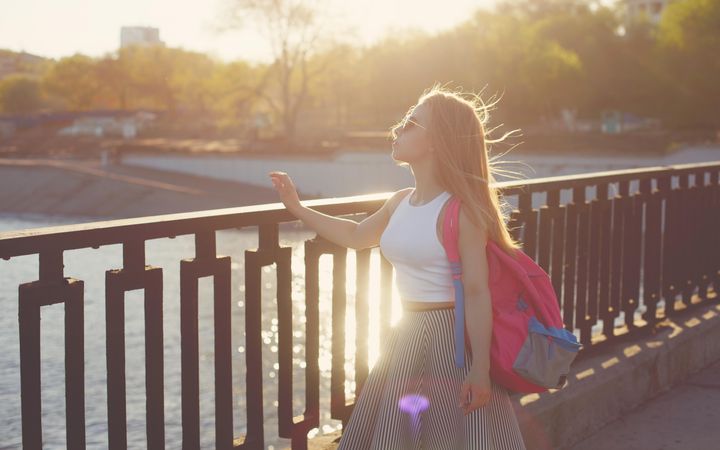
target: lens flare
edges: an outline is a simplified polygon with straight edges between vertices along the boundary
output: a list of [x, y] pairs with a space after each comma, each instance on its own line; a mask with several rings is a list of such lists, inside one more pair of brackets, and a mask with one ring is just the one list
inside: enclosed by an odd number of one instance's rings
[[410, 415], [411, 432], [414, 440], [416, 438], [419, 431], [419, 416], [421, 412], [427, 409], [429, 405], [429, 401], [425, 396], [414, 394], [403, 396], [399, 401], [398, 406], [400, 410]]

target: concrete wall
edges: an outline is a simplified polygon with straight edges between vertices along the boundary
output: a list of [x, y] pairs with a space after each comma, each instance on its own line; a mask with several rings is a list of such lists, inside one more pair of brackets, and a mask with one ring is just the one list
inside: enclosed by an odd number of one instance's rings
[[632, 342], [615, 345], [601, 354], [575, 364], [573, 368], [573, 375], [564, 389], [540, 395], [516, 396], [514, 400], [528, 450], [564, 448], [575, 443], [648, 400], [668, 390], [694, 373], [720, 359], [720, 305], [716, 296], [714, 302], [689, 314], [659, 324], [656, 334]]
[[308, 195], [315, 197], [337, 197], [368, 194], [393, 190], [412, 185], [414, 181], [409, 170], [395, 165], [390, 154], [372, 153], [345, 153], [331, 159], [312, 157], [259, 158], [243, 156], [191, 155], [123, 155], [123, 164], [131, 166], [140, 166], [191, 174], [259, 186], [271, 186], [268, 171], [285, 171], [290, 175], [298, 189]]
[[[388, 152], [349, 152], [339, 152], [333, 157], [265, 157], [218, 155], [181, 155], [177, 154], [157, 155], [128, 154], [123, 156], [123, 163], [130, 166], [139, 166], [185, 173], [260, 186], [269, 186], [267, 172], [274, 170], [287, 172], [292, 178], [297, 188], [308, 195], [320, 197], [337, 197], [366, 194], [394, 190], [413, 185], [413, 178], [409, 168], [399, 167]], [[663, 156], [637, 156], [629, 155], [621, 157], [614, 155], [576, 156], [564, 154], [536, 155], [511, 152], [505, 157], [500, 159], [499, 167], [521, 173], [524, 178], [533, 178], [675, 164], [715, 161], [720, 160], [720, 148], [708, 147], [687, 149]], [[501, 182], [507, 178], [497, 177]]]

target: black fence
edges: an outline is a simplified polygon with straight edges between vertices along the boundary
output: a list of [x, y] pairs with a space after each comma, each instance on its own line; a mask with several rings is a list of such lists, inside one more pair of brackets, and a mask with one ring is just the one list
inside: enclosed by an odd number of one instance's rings
[[[195, 236], [195, 257], [180, 261], [180, 301], [182, 405], [182, 440], [184, 449], [200, 448], [198, 317], [198, 279], [211, 275], [214, 283], [214, 370], [216, 448], [264, 449], [261, 302], [261, 268], [275, 264], [277, 277], [278, 357], [278, 402], [279, 436], [292, 439], [292, 449], [307, 449], [307, 433], [318, 426], [321, 412], [319, 396], [319, 259], [324, 254], [333, 255], [331, 417], [346, 423], [354, 405], [345, 396], [346, 249], [318, 237], [305, 242], [305, 299], [292, 299], [291, 247], [279, 246], [279, 224], [296, 220], [279, 204], [245, 207], [0, 233], [0, 257], [7, 259], [23, 255], [39, 255], [39, 279], [19, 285], [20, 373], [23, 446], [28, 449], [42, 449], [40, 362], [40, 311], [43, 306], [65, 303], [66, 432], [68, 449], [86, 448], [83, 316], [84, 312], [84, 283], [63, 273], [63, 251], [121, 244], [123, 248], [123, 268], [108, 268], [105, 277], [108, 441], [111, 449], [127, 449], [124, 292], [144, 289], [147, 448], [165, 448], [163, 333], [163, 269], [145, 265], [145, 244], [147, 240], [185, 235]], [[499, 183], [507, 200], [516, 205], [508, 225], [530, 255], [549, 273], [558, 296], [566, 327], [577, 333], [584, 346], [581, 357], [619, 339], [632, 339], [660, 320], [712, 298], [716, 299], [720, 278], [720, 163], [647, 168]], [[231, 257], [216, 255], [216, 231], [247, 227], [257, 228], [259, 248], [245, 250], [245, 321], [247, 434], [233, 436], [233, 385], [242, 381], [243, 374], [231, 373]], [[369, 369], [366, 339], [369, 331], [368, 279], [371, 249], [355, 251], [357, 265], [355, 305], [355, 396], [361, 390]], [[305, 302], [305, 410], [301, 416], [293, 416], [292, 336], [293, 330], [292, 303]], [[324, 213], [339, 216], [371, 214], [379, 208], [390, 193], [303, 202]], [[392, 265], [381, 257], [380, 340], [390, 332]], [[602, 329], [594, 333], [592, 327], [602, 322]]]

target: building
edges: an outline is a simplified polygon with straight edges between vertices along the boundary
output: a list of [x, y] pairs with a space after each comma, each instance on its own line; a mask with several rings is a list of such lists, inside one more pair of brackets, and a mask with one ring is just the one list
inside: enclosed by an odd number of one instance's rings
[[643, 15], [647, 16], [650, 21], [655, 24], [659, 23], [662, 12], [670, 2], [670, 0], [625, 0], [625, 4], [627, 9], [627, 14], [629, 18], [633, 19], [639, 16]]
[[160, 39], [159, 34], [159, 29], [152, 27], [121, 27], [121, 48], [125, 48], [132, 45], [148, 46], [159, 45], [163, 45], [163, 43]]
[[48, 60], [42, 57], [25, 52], [16, 52], [0, 49], [0, 80], [10, 75], [18, 74], [31, 75], [37, 75], [40, 71], [43, 64]]

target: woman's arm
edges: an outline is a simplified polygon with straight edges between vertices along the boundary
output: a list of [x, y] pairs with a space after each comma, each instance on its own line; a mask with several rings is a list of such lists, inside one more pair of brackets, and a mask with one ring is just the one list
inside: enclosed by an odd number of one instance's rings
[[380, 237], [386, 226], [390, 215], [390, 205], [394, 203], [399, 194], [406, 190], [397, 191], [393, 196], [389, 197], [380, 209], [359, 223], [352, 220], [328, 215], [304, 206], [300, 202], [294, 185], [288, 175], [283, 172], [270, 172], [269, 174], [276, 189], [287, 209], [309, 227], [316, 231], [319, 235], [332, 242], [345, 247], [356, 249], [362, 249], [378, 245]]
[[463, 273], [463, 285], [465, 297], [465, 310], [466, 324], [472, 352], [472, 364], [466, 385], [461, 393], [461, 400], [467, 401], [467, 393], [472, 392], [471, 404], [467, 405], [466, 414], [488, 402], [490, 397], [490, 347], [492, 332], [492, 311], [486, 250], [487, 234], [485, 230], [473, 224], [461, 207], [459, 223], [459, 250]]

